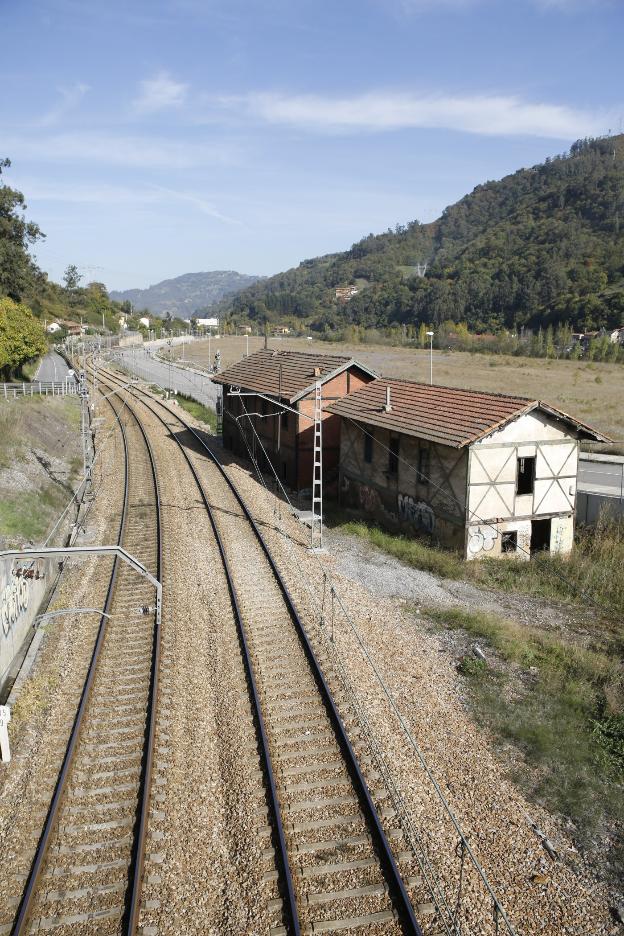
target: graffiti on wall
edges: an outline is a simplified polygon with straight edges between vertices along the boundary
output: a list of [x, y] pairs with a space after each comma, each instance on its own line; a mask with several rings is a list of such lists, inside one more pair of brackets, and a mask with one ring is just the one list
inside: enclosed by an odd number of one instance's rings
[[27, 609], [29, 598], [29, 588], [26, 579], [16, 579], [5, 586], [0, 595], [0, 621], [3, 634], [7, 636], [20, 615], [23, 612]]
[[381, 499], [379, 492], [374, 488], [367, 485], [361, 485], [358, 490], [360, 506], [366, 511], [371, 513], [381, 509], [383, 505]]
[[498, 531], [488, 526], [484, 526], [471, 531], [468, 543], [468, 551], [474, 555], [480, 552], [488, 552], [492, 550], [498, 537]]
[[398, 511], [400, 520], [428, 533], [433, 533], [435, 525], [435, 515], [431, 507], [424, 502], [415, 500], [411, 495], [398, 493]]

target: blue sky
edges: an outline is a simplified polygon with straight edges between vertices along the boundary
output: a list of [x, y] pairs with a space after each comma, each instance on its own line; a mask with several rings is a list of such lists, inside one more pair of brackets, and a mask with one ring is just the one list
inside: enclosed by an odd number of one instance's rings
[[59, 281], [67, 264], [77, 263], [86, 280], [101, 280], [114, 289], [142, 286], [187, 272], [216, 269], [272, 274], [318, 254], [344, 249], [365, 234], [413, 220], [429, 221], [476, 185], [566, 150], [577, 137], [622, 131], [624, 108], [621, 56], [624, 15], [623, 0], [356, 0], [158, 0], [93, 2], [89, 0], [0, 0], [0, 153], [13, 161], [4, 181], [26, 193], [29, 214], [48, 236], [35, 250], [39, 264]]

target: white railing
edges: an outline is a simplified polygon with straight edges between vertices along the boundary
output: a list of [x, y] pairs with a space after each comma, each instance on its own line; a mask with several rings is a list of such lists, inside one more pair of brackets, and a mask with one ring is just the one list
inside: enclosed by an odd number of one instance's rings
[[56, 396], [75, 395], [78, 390], [78, 386], [72, 377], [64, 380], [48, 381], [39, 381], [15, 383], [6, 383], [0, 384], [0, 399], [17, 399], [18, 397], [39, 395], [44, 396]]

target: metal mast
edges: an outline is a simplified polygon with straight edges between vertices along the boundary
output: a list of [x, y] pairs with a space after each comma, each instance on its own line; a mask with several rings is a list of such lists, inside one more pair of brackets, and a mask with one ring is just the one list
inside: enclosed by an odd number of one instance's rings
[[322, 529], [323, 515], [322, 492], [322, 384], [318, 380], [315, 384], [314, 428], [313, 473], [312, 498], [311, 537], [311, 549], [322, 549]]

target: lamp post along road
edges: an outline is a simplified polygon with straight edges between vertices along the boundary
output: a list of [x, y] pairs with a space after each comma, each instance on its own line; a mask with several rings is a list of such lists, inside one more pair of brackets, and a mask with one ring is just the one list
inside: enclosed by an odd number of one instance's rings
[[433, 348], [433, 343], [434, 331], [429, 331], [425, 333], [430, 337], [430, 385], [434, 384], [433, 383], [433, 358], [432, 354]]

